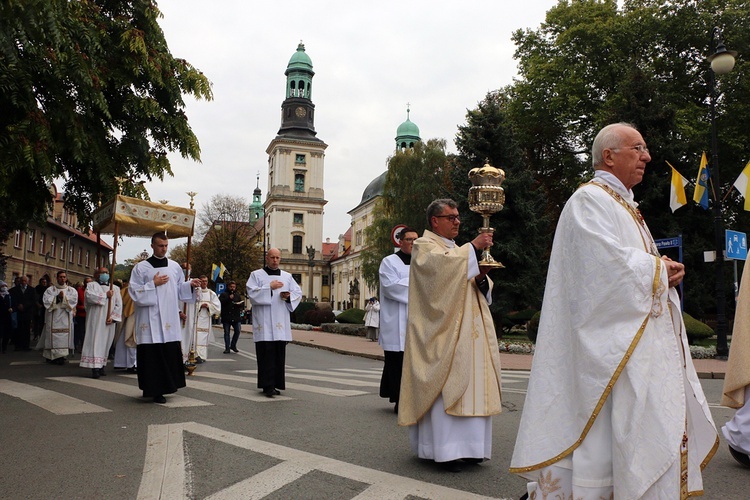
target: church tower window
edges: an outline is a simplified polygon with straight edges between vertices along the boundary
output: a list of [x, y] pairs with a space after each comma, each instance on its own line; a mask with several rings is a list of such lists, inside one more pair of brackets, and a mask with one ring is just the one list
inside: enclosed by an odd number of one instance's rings
[[294, 191], [297, 192], [305, 192], [305, 175], [301, 173], [296, 173], [295, 176], [294, 187]]

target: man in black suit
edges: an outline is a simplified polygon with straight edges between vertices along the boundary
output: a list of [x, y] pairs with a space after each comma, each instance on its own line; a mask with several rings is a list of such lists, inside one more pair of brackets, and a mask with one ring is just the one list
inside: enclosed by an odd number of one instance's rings
[[34, 316], [37, 300], [34, 288], [28, 286], [28, 278], [22, 275], [19, 280], [19, 284], [9, 290], [11, 297], [13, 311], [17, 313], [17, 328], [14, 333], [14, 340], [15, 350], [30, 351], [30, 331], [32, 319]]

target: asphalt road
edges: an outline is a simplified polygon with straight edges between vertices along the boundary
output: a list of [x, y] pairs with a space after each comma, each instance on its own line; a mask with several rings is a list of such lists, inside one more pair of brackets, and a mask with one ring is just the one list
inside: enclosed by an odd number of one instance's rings
[[[242, 339], [239, 354], [224, 355], [218, 343], [210, 348], [210, 358], [167, 405], [157, 405], [141, 397], [134, 376], [108, 369], [108, 376], [95, 381], [74, 362], [61, 366], [44, 364], [38, 352], [0, 355], [0, 427], [2, 434], [0, 458], [0, 498], [255, 498], [292, 499], [481, 498], [518, 498], [524, 490], [524, 481], [507, 472], [527, 382], [526, 372], [504, 372], [504, 413], [493, 419], [493, 459], [457, 474], [442, 472], [431, 463], [419, 460], [409, 451], [407, 430], [398, 427], [391, 405], [377, 395], [382, 362], [294, 345], [288, 347], [287, 389], [281, 398], [265, 399], [255, 387], [255, 358], [249, 341]], [[704, 472], [705, 498], [747, 499], [746, 488], [750, 472], [735, 464], [722, 441], [718, 454]], [[709, 402], [718, 404], [722, 380], [703, 380]], [[732, 415], [732, 410], [711, 406], [718, 427]]]

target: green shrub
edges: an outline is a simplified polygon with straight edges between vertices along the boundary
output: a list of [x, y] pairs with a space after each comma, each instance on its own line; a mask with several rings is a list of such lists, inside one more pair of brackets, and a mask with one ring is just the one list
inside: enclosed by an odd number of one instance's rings
[[538, 311], [532, 308], [528, 308], [520, 311], [512, 312], [507, 314], [507, 318], [512, 322], [517, 325], [521, 325], [526, 323], [531, 320]]
[[300, 302], [294, 312], [293, 317], [294, 315], [293, 321], [294, 323], [305, 324], [305, 314], [309, 311], [315, 309], [315, 302]]
[[336, 316], [336, 321], [340, 323], [357, 324], [364, 324], [364, 316], [366, 312], [365, 310], [356, 308], [352, 308], [347, 310]]
[[689, 344], [693, 344], [700, 340], [709, 338], [715, 334], [712, 328], [702, 322], [683, 312], [683, 316]]
[[304, 322], [313, 326], [319, 326], [323, 323], [327, 323], [335, 321], [335, 316], [331, 310], [324, 310], [314, 309], [306, 311], [304, 318]]
[[535, 343], [537, 338], [538, 331], [541, 312], [537, 310], [531, 317], [528, 322], [527, 331], [527, 335], [530, 341]]

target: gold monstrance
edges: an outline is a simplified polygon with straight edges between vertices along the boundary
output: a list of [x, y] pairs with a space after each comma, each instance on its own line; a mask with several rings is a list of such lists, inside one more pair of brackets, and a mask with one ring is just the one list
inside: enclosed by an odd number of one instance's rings
[[[479, 228], [479, 233], [494, 233], [495, 229], [489, 226], [489, 219], [491, 215], [503, 209], [505, 198], [504, 189], [500, 186], [505, 179], [505, 172], [501, 169], [493, 167], [489, 164], [489, 160], [485, 160], [484, 166], [480, 168], [473, 168], [468, 175], [472, 183], [468, 196], [469, 208], [483, 216], [483, 227]], [[481, 267], [504, 268], [503, 264], [495, 260], [491, 255], [488, 248], [483, 250], [481, 261], [477, 264]]]

